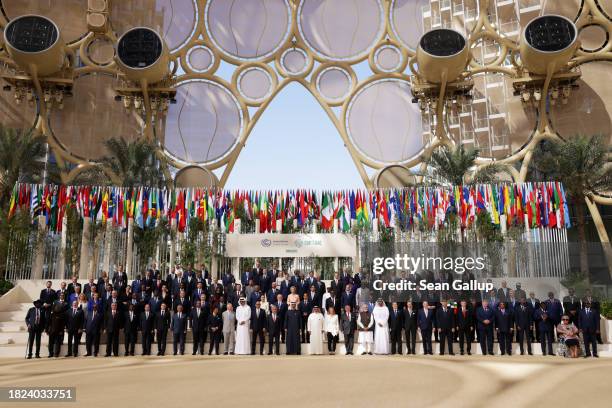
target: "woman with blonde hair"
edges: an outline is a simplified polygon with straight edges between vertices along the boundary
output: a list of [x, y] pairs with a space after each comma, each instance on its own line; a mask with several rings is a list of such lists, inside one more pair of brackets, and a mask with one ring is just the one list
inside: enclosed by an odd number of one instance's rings
[[336, 350], [336, 346], [339, 339], [339, 332], [340, 330], [338, 316], [335, 312], [335, 310], [333, 307], [329, 307], [326, 315], [325, 316], [324, 328], [327, 334], [328, 347], [328, 351], [330, 355], [335, 354]]

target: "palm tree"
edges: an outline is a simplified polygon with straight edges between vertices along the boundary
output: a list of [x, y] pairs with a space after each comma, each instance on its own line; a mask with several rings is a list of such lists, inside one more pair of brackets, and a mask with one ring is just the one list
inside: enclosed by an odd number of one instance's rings
[[139, 140], [132, 142], [128, 142], [122, 138], [111, 138], [105, 144], [109, 154], [101, 159], [100, 164], [101, 168], [107, 173], [116, 175], [121, 182], [122, 186], [128, 187], [139, 186], [153, 186], [162, 187], [166, 181], [164, 170], [167, 164], [163, 156], [158, 155], [157, 147], [153, 144], [145, 140]]
[[433, 152], [428, 162], [429, 166], [434, 168], [438, 177], [445, 183], [453, 185], [463, 185], [469, 182], [474, 183], [489, 183], [497, 181], [499, 173], [507, 172], [506, 166], [498, 163], [491, 163], [482, 167], [474, 172], [471, 171], [476, 165], [476, 160], [479, 153], [479, 149], [470, 148], [466, 149], [463, 145], [460, 145], [453, 149], [446, 146], [441, 147]]
[[[548, 141], [540, 143], [535, 151], [530, 167], [530, 178], [536, 181], [554, 180], [562, 182], [568, 199], [573, 203], [576, 213], [578, 238], [580, 245], [580, 271], [585, 279], [589, 278], [588, 270], [587, 245], [585, 215], [585, 197], [591, 198], [596, 194], [612, 190], [612, 168], [608, 164], [608, 144], [602, 135], [589, 136], [579, 135], [564, 142], [554, 142]], [[607, 253], [610, 248], [603, 248]]]
[[45, 159], [47, 152], [47, 148], [45, 138], [41, 135], [14, 129], [6, 128], [0, 125], [0, 207], [5, 208], [8, 204], [11, 193], [16, 182], [41, 182], [45, 169]]

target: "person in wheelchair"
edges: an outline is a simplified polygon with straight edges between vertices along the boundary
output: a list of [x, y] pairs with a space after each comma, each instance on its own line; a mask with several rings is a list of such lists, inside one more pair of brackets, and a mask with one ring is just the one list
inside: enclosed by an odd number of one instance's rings
[[561, 319], [561, 323], [557, 327], [557, 331], [560, 342], [566, 346], [567, 350], [565, 354], [568, 357], [575, 358], [579, 357], [579, 340], [578, 336], [579, 330], [572, 321], [571, 323], [568, 315], [563, 315]]

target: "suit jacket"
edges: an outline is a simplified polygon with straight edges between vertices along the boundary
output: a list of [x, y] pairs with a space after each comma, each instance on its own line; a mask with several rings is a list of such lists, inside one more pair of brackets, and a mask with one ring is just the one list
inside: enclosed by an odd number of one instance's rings
[[254, 332], [258, 332], [261, 331], [266, 328], [267, 321], [266, 320], [266, 313], [263, 309], [259, 308], [259, 316], [257, 316], [257, 311], [254, 307], [251, 312], [250, 327]]
[[43, 331], [46, 326], [46, 316], [44, 311], [42, 308], [38, 308], [38, 323], [36, 323], [36, 315], [37, 307], [31, 307], [27, 312], [25, 320], [26, 324], [36, 331]]
[[52, 304], [57, 298], [57, 293], [55, 290], [46, 288], [40, 291], [39, 299], [44, 303], [42, 304]]
[[353, 292], [348, 293], [345, 291], [343, 291], [341, 297], [341, 307], [343, 310], [346, 305], [350, 305], [353, 310], [355, 307], [355, 296]]
[[66, 329], [69, 333], [73, 333], [79, 330], [82, 330], [84, 325], [84, 314], [83, 310], [77, 308], [74, 313], [72, 308], [67, 311], [66, 318]]
[[465, 317], [464, 315], [460, 307], [459, 307], [457, 311], [456, 319], [455, 320], [455, 324], [458, 329], [469, 329], [470, 327], [474, 327], [474, 323], [473, 312], [468, 306], [465, 312]]
[[576, 296], [574, 294], [573, 299], [569, 296], [565, 296], [563, 299], [563, 306], [564, 312], [569, 314], [570, 311], [577, 311], [581, 308], [581, 304], [580, 299]]
[[536, 309], [534, 313], [534, 319], [536, 322], [537, 326], [540, 331], [546, 331], [550, 330], [554, 327], [554, 323], [551, 318], [547, 310], [540, 308]]
[[126, 332], [135, 333], [137, 332], [140, 325], [140, 321], [138, 312], [133, 311], [132, 318], [130, 321], [130, 315], [128, 310], [124, 314], [124, 331]]
[[85, 325], [85, 329], [87, 333], [92, 334], [96, 334], [100, 331], [103, 320], [103, 313], [97, 310], [94, 317], [93, 310], [87, 314]]
[[[192, 330], [195, 332], [201, 332], [205, 331], [208, 323], [208, 319], [209, 315], [208, 316], [207, 310], [193, 308], [190, 314], [190, 318], [192, 326]], [[200, 313], [198, 318], [198, 309]]]
[[336, 298], [332, 297], [330, 297], [326, 299], [325, 304], [325, 310], [327, 310], [331, 307], [333, 307], [336, 311], [337, 313], [340, 308], [340, 302], [338, 302]]
[[403, 326], [403, 311], [398, 308], [396, 312], [391, 308], [389, 312], [389, 319], [388, 321], [390, 332], [394, 334], [401, 333]]
[[140, 315], [139, 325], [140, 329], [143, 333], [149, 333], [153, 331], [155, 323], [155, 317], [154, 313], [150, 311], [147, 319], [146, 313], [144, 310]]
[[276, 319], [274, 322], [273, 315], [269, 314], [267, 318], [267, 328], [268, 332], [271, 336], [275, 336], [280, 334], [283, 326], [283, 321], [278, 313], [276, 315]]
[[120, 329], [121, 325], [121, 316], [120, 312], [117, 311], [114, 317], [113, 316], [111, 311], [108, 311], [105, 316], [104, 325], [104, 329], [109, 333], [118, 333]]
[[403, 310], [403, 317], [404, 329], [407, 331], [414, 329], [416, 330], [417, 326], [417, 311], [416, 309], [408, 310], [407, 308]]
[[514, 314], [514, 318], [517, 329], [529, 329], [533, 322], [533, 312], [531, 309], [530, 305], [526, 303], [523, 307], [520, 303], [515, 309]]
[[189, 300], [188, 297], [184, 297], [181, 301], [181, 297], [175, 297], [174, 299], [173, 306], [173, 310], [176, 314], [178, 305], [182, 305], [183, 309], [182, 313], [186, 315], [189, 315], [191, 305]]
[[[482, 307], [479, 307], [476, 312], [477, 325], [479, 330], [484, 328], [488, 326], [493, 327], [493, 323], [495, 319], [494, 309], [490, 307], [486, 310]], [[485, 320], [489, 320], [490, 322], [487, 326], [484, 322]]]
[[547, 305], [546, 309], [554, 325], [558, 324], [561, 320], [562, 311], [562, 307], [561, 302], [557, 299], [547, 299], [545, 302]]
[[230, 312], [227, 310], [222, 313], [223, 333], [230, 333], [235, 331], [237, 323], [236, 318], [235, 312]]
[[417, 324], [420, 330], [432, 330], [434, 315], [435, 311], [429, 309], [427, 315], [425, 315], [425, 311], [423, 309], [419, 309], [419, 310], [417, 314]]
[[436, 310], [436, 326], [441, 329], [446, 330], [454, 329], [455, 326], [453, 310], [447, 306], [445, 313], [443, 309], [444, 308], [440, 307]]
[[600, 315], [598, 310], [589, 309], [588, 314], [586, 308], [580, 311], [578, 322], [578, 327], [585, 333], [594, 334], [599, 331], [600, 325]]
[[219, 333], [222, 331], [223, 325], [223, 321], [222, 317], [218, 314], [217, 315], [211, 314], [208, 317], [207, 323], [209, 331], [213, 332], [212, 328], [216, 328], [218, 330], [214, 330], [215, 333]]
[[342, 311], [340, 315], [340, 328], [341, 332], [345, 335], [349, 335], [354, 334], [357, 327], [357, 313], [351, 311], [350, 318], [347, 316], [346, 311]]
[[170, 325], [170, 312], [166, 309], [163, 315], [162, 316], [161, 311], [156, 315], [155, 320], [155, 329], [158, 331], [166, 331], [169, 329]]
[[502, 333], [510, 333], [513, 328], [513, 319], [512, 312], [508, 309], [504, 309], [503, 313], [500, 308], [495, 314], [495, 326], [498, 331]]
[[174, 335], [175, 334], [185, 333], [187, 328], [187, 316], [185, 313], [181, 313], [181, 314], [180, 318], [178, 313], [176, 313], [172, 316], [171, 325], [171, 329]]

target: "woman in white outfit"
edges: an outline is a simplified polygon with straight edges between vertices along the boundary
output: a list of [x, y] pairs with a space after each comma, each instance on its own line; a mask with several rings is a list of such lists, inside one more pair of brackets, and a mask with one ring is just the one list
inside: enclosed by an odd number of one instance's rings
[[327, 333], [328, 347], [328, 351], [330, 355], [335, 354], [336, 348], [337, 343], [339, 338], [339, 324], [338, 315], [336, 315], [334, 308], [330, 307], [327, 312], [325, 316], [325, 330]]

